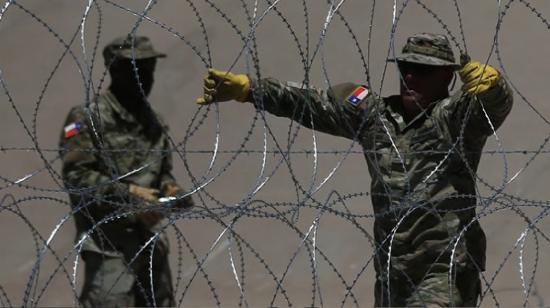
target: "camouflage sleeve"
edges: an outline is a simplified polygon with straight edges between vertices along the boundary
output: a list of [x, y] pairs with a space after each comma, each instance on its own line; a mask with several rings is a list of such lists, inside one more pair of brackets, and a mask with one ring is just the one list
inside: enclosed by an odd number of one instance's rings
[[[172, 151], [168, 143], [168, 140], [166, 140], [164, 150], [166, 151], [166, 155], [163, 158], [161, 169], [160, 190], [164, 197], [166, 192], [169, 185], [176, 185], [180, 190], [179, 194], [184, 192], [184, 188], [179, 185], [176, 180], [172, 173], [172, 164], [173, 156]], [[181, 204], [181, 207], [189, 207], [194, 206], [194, 202], [191, 196], [186, 196], [180, 201], [182, 202], [177, 204]]]
[[161, 175], [160, 184], [161, 192], [165, 187], [170, 184], [177, 184], [176, 180], [172, 173], [172, 165], [173, 155], [170, 147], [168, 143], [166, 139], [164, 149], [166, 152], [165, 156], [163, 158], [161, 169]]
[[360, 131], [365, 127], [364, 114], [370, 99], [370, 95], [356, 104], [347, 103], [346, 98], [359, 86], [352, 83], [339, 84], [326, 90], [314, 88], [306, 88], [296, 83], [279, 81], [271, 78], [252, 81], [253, 99], [255, 106], [277, 116], [290, 118], [309, 128], [326, 133], [351, 139], [357, 138]]
[[[71, 198], [85, 198], [85, 200], [100, 200], [116, 202], [124, 202], [128, 196], [128, 185], [119, 181], [115, 181], [107, 174], [107, 170], [101, 165], [97, 148], [94, 144], [86, 115], [84, 109], [80, 107], [76, 107], [71, 110], [68, 116], [60, 138], [60, 153], [62, 161], [62, 176], [66, 187], [70, 192]], [[107, 204], [112, 202], [93, 202], [102, 205], [94, 208], [96, 215], [100, 216], [111, 213], [115, 208]], [[66, 130], [73, 124], [78, 124], [80, 128], [67, 135]]]
[[488, 90], [476, 95], [468, 93], [459, 93], [455, 101], [455, 105], [448, 119], [449, 123], [454, 129], [456, 134], [460, 134], [464, 121], [467, 120], [464, 130], [465, 137], [472, 136], [489, 136], [500, 127], [511, 110], [513, 102], [513, 94], [505, 79], [501, 78], [495, 86]]

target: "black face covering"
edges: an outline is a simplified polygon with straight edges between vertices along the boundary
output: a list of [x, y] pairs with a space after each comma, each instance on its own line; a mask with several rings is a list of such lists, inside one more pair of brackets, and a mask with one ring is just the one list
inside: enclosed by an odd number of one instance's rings
[[148, 102], [146, 97], [150, 94], [154, 80], [154, 73], [156, 62], [156, 58], [149, 58], [147, 59], [140, 59], [135, 61], [135, 67], [129, 59], [120, 59], [115, 61], [110, 68], [110, 72], [112, 81], [110, 89], [120, 103], [145, 127], [147, 136], [155, 139], [159, 137], [162, 131], [162, 128]]
[[110, 88], [121, 102], [130, 110], [136, 107], [131, 105], [144, 102], [151, 91], [154, 80], [154, 71], [156, 64], [156, 58], [150, 58], [148, 59], [140, 59], [135, 61], [135, 67], [132, 63], [130, 59], [121, 59], [117, 60], [111, 65], [110, 70], [112, 81]]

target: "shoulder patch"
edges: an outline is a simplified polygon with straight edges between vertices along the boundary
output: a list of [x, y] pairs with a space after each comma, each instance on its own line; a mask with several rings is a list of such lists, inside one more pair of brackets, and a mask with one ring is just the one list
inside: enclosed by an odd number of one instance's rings
[[69, 138], [76, 135], [81, 129], [82, 127], [82, 123], [78, 121], [76, 121], [64, 127], [64, 134], [65, 138]]
[[368, 96], [369, 92], [369, 90], [364, 86], [358, 86], [354, 91], [350, 93], [346, 99], [346, 101], [355, 107], [358, 107], [361, 102]]

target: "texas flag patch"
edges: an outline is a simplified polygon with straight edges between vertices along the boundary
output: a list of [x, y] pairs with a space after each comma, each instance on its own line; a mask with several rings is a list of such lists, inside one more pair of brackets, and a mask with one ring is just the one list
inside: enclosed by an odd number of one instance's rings
[[359, 86], [347, 97], [346, 101], [352, 105], [356, 107], [357, 107], [364, 98], [369, 94], [369, 90], [365, 87], [363, 86]]
[[78, 122], [74, 122], [64, 127], [64, 134], [65, 138], [69, 138], [77, 134], [80, 130], [82, 128], [82, 124], [81, 123], [77, 121]]

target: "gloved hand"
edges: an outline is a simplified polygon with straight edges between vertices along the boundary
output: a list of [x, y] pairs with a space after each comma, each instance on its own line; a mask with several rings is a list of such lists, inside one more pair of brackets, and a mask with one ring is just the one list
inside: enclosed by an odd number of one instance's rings
[[129, 192], [142, 199], [146, 201], [151, 202], [153, 203], [158, 201], [158, 198], [159, 190], [151, 188], [144, 187], [134, 184], [129, 184]]
[[492, 66], [483, 64], [478, 61], [470, 61], [468, 57], [463, 55], [462, 57], [463, 66], [458, 72], [463, 83], [462, 90], [469, 93], [478, 94], [486, 91], [496, 85], [500, 78], [500, 73]]
[[200, 105], [206, 105], [215, 102], [221, 102], [231, 100], [236, 100], [243, 103], [249, 99], [250, 91], [250, 80], [246, 74], [234, 74], [229, 72], [221, 71], [213, 69], [209, 69], [207, 74], [204, 78], [203, 96], [196, 99], [196, 103]]
[[194, 206], [194, 202], [190, 196], [187, 196], [183, 198], [179, 198], [179, 195], [185, 194], [184, 193], [183, 189], [176, 184], [174, 183], [170, 183], [166, 185], [165, 185], [162, 190], [162, 195], [168, 197], [178, 197], [178, 198], [175, 202], [174, 200], [173, 206], [177, 208], [186, 208], [184, 209], [190, 208]]
[[172, 196], [176, 196], [183, 191], [180, 186], [174, 183], [170, 183], [165, 185], [162, 188], [162, 195], [168, 197]]

